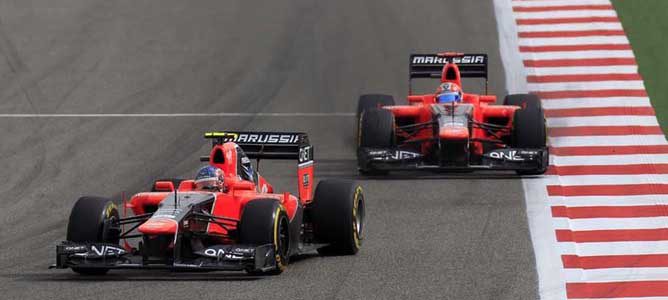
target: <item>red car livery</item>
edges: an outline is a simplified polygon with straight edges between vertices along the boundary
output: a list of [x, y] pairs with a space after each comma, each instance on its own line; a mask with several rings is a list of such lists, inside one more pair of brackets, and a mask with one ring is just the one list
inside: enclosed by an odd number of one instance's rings
[[[103, 197], [82, 197], [75, 204], [70, 216], [66, 241], [57, 246], [55, 268], [70, 268], [81, 274], [103, 274], [112, 269], [232, 270], [244, 270], [253, 274], [277, 274], [285, 269], [291, 256], [313, 250], [342, 254], [355, 254], [361, 245], [364, 219], [364, 198], [361, 187], [353, 182], [342, 180], [324, 180], [319, 182], [314, 192], [313, 149], [306, 134], [285, 132], [211, 132], [204, 135], [213, 141], [210, 154], [201, 160], [223, 171], [225, 184], [218, 190], [197, 190], [194, 180], [171, 179], [155, 181], [152, 191], [135, 194], [124, 207], [132, 210], [133, 216], [121, 215], [115, 203]], [[278, 191], [257, 172], [241, 172], [252, 170], [251, 159], [276, 159], [296, 160], [299, 180], [298, 195]]]
[[437, 171], [460, 170], [514, 170], [520, 174], [541, 174], [545, 172], [549, 162], [546, 141], [545, 120], [539, 97], [531, 94], [506, 95], [503, 105], [495, 105], [496, 96], [460, 92], [455, 97], [439, 98], [439, 91], [427, 94], [412, 94], [412, 81], [416, 78], [434, 78], [440, 80], [440, 88], [450, 89], [456, 94], [462, 86], [462, 78], [484, 78], [487, 91], [487, 54], [440, 53], [436, 54], [414, 54], [410, 57], [408, 105], [396, 105], [392, 96], [380, 94], [361, 95], [358, 104], [358, 166], [361, 173], [368, 174], [384, 174], [393, 170], [432, 170]]

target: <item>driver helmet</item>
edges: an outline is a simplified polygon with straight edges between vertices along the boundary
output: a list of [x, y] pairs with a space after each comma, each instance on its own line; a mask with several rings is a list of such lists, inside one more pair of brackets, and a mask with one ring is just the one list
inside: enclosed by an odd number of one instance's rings
[[223, 190], [224, 184], [224, 175], [223, 171], [219, 168], [211, 166], [205, 166], [200, 169], [197, 174], [195, 178], [195, 185], [196, 189], [201, 190]]
[[447, 82], [441, 84], [438, 88], [436, 92], [436, 98], [438, 103], [442, 103], [459, 102], [462, 100], [462, 90], [458, 85], [454, 83]]

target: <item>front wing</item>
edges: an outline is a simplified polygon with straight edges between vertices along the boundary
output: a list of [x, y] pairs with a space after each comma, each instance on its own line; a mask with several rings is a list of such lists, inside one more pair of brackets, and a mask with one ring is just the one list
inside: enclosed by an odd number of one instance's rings
[[257, 246], [231, 245], [219, 245], [206, 248], [196, 252], [188, 258], [179, 258], [175, 255], [173, 260], [157, 261], [152, 261], [137, 253], [129, 253], [118, 245], [101, 243], [81, 243], [64, 242], [56, 247], [56, 264], [49, 268], [106, 269], [155, 269], [188, 270], [233, 271], [251, 270], [256, 271], [268, 271], [276, 268], [275, 252], [272, 244]]
[[358, 148], [358, 162], [360, 170], [368, 171], [373, 170], [391, 171], [412, 170], [451, 171], [492, 170], [534, 171], [539, 170], [545, 172], [549, 164], [549, 152], [547, 148], [533, 149], [506, 148], [493, 150], [486, 153], [476, 162], [470, 162], [462, 164], [449, 163], [443, 160], [440, 164], [431, 162], [424, 156], [420, 153], [395, 149]]

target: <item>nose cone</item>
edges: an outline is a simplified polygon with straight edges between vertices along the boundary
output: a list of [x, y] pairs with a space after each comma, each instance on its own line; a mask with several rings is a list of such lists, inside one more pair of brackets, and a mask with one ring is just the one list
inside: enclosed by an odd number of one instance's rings
[[439, 129], [439, 135], [440, 139], [453, 140], [455, 140], [468, 139], [469, 135], [469, 133], [468, 128], [461, 126], [446, 126]]
[[177, 222], [172, 219], [161, 217], [156, 218], [151, 218], [142, 225], [138, 227], [138, 231], [144, 234], [158, 235], [169, 234], [175, 234], [177, 230], [178, 226]]

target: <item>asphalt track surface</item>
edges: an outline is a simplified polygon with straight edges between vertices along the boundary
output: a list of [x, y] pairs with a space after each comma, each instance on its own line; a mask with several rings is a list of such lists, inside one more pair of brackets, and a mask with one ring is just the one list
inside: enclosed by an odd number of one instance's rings
[[[0, 299], [168, 299], [219, 298], [388, 299], [392, 298], [457, 299], [537, 299], [536, 275], [520, 179], [495, 176], [446, 175], [415, 180], [409, 175], [382, 179], [358, 177], [355, 169], [352, 116], [317, 117], [176, 117], [0, 118]], [[359, 93], [384, 92], [398, 96], [406, 94], [408, 53], [444, 49], [490, 53], [492, 93], [504, 94], [504, 83], [491, 1], [301, 1], [180, 1], [0, 0], [0, 110], [1, 114], [165, 113], [354, 112]], [[104, 277], [80, 277], [67, 270], [46, 270], [54, 260], [55, 245], [64, 238], [69, 211], [79, 195], [101, 195], [119, 199], [122, 191], [133, 193], [147, 188], [155, 177], [192, 176], [199, 165], [198, 156], [206, 153], [210, 145], [201, 138], [202, 132], [214, 129], [263, 129], [308, 131], [316, 148], [316, 176], [323, 178], [358, 178], [365, 188], [368, 218], [363, 249], [356, 257], [303, 256], [292, 263], [285, 273], [276, 277], [252, 277], [226, 273], [184, 273], [115, 271]], [[296, 190], [294, 164], [265, 162], [260, 170], [278, 189]]]

